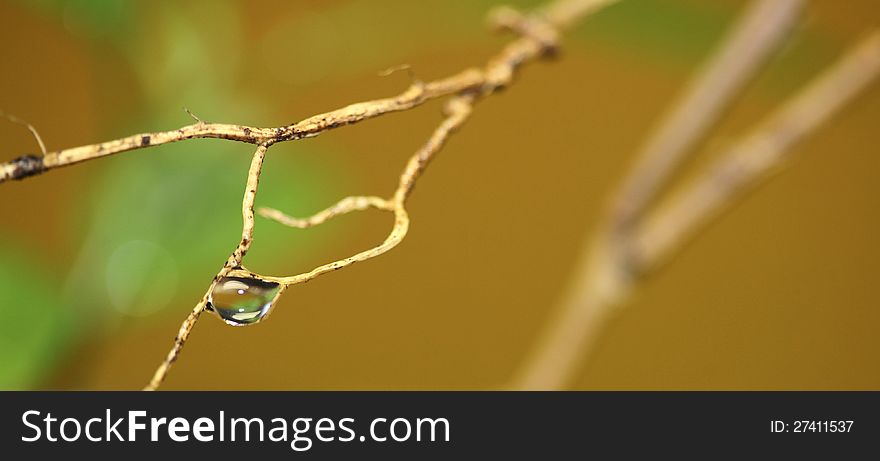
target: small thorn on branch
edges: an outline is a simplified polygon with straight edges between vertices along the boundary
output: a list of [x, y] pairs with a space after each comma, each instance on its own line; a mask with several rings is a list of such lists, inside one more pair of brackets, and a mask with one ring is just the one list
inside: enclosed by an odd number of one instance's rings
[[[40, 148], [42, 155], [46, 155], [47, 150], [43, 141], [41, 137], [38, 132], [33, 125], [26, 121], [14, 115], [7, 113], [3, 111], [0, 111], [0, 116], [5, 118], [11, 122], [25, 126], [31, 133], [37, 142]], [[21, 179], [19, 178], [12, 178], [15, 179]]]
[[401, 71], [406, 71], [410, 76], [414, 78], [414, 72], [409, 64], [400, 64], [387, 68], [377, 73], [381, 77], [386, 77], [391, 75], [396, 72]]
[[186, 107], [183, 107], [183, 109], [190, 117], [194, 119], [197, 123], [203, 124], [206, 123], [202, 120]]
[[391, 75], [399, 71], [406, 71], [406, 72], [410, 80], [411, 87], [412, 86], [424, 87], [424, 82], [417, 78], [413, 69], [410, 64], [402, 64], [393, 66], [378, 72], [378, 76], [382, 77], [386, 77]]

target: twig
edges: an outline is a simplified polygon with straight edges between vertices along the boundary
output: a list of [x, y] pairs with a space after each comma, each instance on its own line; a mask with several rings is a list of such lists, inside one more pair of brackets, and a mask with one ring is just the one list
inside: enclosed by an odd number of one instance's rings
[[[219, 138], [255, 144], [275, 143], [317, 136], [326, 131], [389, 113], [411, 109], [429, 100], [470, 91], [488, 94], [510, 83], [514, 72], [520, 65], [548, 52], [547, 43], [528, 34], [511, 43], [483, 70], [470, 68], [449, 77], [426, 83], [416, 82], [398, 96], [352, 104], [336, 110], [313, 116], [289, 125], [272, 128], [262, 128], [242, 125], [198, 122], [175, 130], [138, 134], [102, 143], [88, 145], [47, 153], [38, 164], [21, 161], [22, 157], [0, 165], [0, 183], [13, 179], [23, 179], [53, 169], [123, 152], [195, 138]], [[589, 13], [619, 0], [557, 0], [545, 9], [546, 20], [536, 15], [528, 22], [540, 22], [551, 28], [564, 29]]]
[[[400, 182], [391, 199], [374, 201], [365, 205], [393, 212], [395, 216], [395, 221], [391, 231], [384, 241], [375, 247], [361, 252], [347, 258], [320, 266], [306, 273], [286, 277], [260, 276], [264, 279], [288, 286], [308, 281], [320, 275], [381, 255], [399, 244], [407, 234], [410, 220], [404, 204], [417, 180], [434, 154], [439, 151], [450, 135], [464, 123], [470, 114], [475, 95], [464, 95], [451, 99], [447, 106], [449, 115], [434, 132], [427, 143], [411, 158], [401, 176]], [[332, 217], [327, 210], [300, 221], [280, 213], [278, 221], [284, 223], [300, 224], [326, 220]], [[335, 215], [355, 210], [357, 206], [364, 205], [357, 200], [364, 197], [350, 197], [341, 201], [342, 205], [341, 209], [337, 209]]]
[[198, 122], [175, 130], [138, 134], [102, 143], [83, 146], [47, 153], [38, 166], [23, 168], [18, 159], [0, 165], [0, 183], [13, 179], [23, 179], [53, 169], [132, 150], [150, 147], [195, 138], [218, 138], [255, 144], [274, 143], [312, 137], [334, 128], [358, 122], [392, 112], [411, 109], [429, 100], [463, 91], [480, 89], [487, 84], [486, 76], [477, 69], [469, 69], [451, 77], [424, 84], [415, 83], [398, 96], [353, 104], [327, 113], [316, 115], [290, 125], [274, 128], [261, 128], [242, 125]]
[[372, 208], [391, 211], [394, 207], [385, 199], [373, 196], [351, 196], [343, 199], [334, 205], [307, 218], [298, 218], [292, 217], [278, 210], [272, 208], [264, 207], [258, 208], [257, 213], [261, 216], [276, 221], [286, 226], [303, 229], [319, 225], [334, 217], [356, 211], [361, 211]]
[[[318, 276], [383, 254], [401, 242], [409, 228], [409, 218], [405, 204], [417, 181], [433, 157], [450, 137], [468, 118], [476, 101], [511, 83], [516, 70], [524, 63], [549, 54], [556, 49], [556, 29], [573, 23], [575, 19], [616, 0], [557, 0], [548, 16], [519, 16], [514, 21], [508, 16], [506, 26], [521, 34], [520, 38], [509, 44], [481, 70], [470, 69], [443, 80], [428, 83], [414, 82], [407, 91], [396, 97], [355, 104], [332, 112], [311, 117], [295, 124], [274, 129], [203, 123], [188, 126], [176, 131], [139, 135], [99, 144], [49, 154], [41, 170], [67, 165], [119, 152], [197, 137], [216, 137], [259, 144], [250, 168], [242, 207], [243, 229], [240, 243], [213, 280], [205, 294], [183, 323], [167, 356], [157, 369], [145, 390], [155, 390], [161, 385], [180, 353], [196, 322], [208, 304], [210, 295], [219, 281], [225, 277], [249, 277], [279, 284], [281, 293], [290, 286], [308, 281]], [[245, 269], [242, 262], [253, 240], [254, 220], [254, 202], [264, 157], [268, 147], [274, 143], [317, 135], [332, 128], [360, 121], [390, 112], [412, 108], [427, 100], [453, 94], [445, 106], [446, 117], [423, 146], [412, 156], [401, 175], [398, 186], [391, 198], [365, 197], [349, 197], [309, 218], [301, 219], [292, 218], [274, 209], [261, 209], [260, 214], [292, 227], [310, 227], [342, 214], [371, 207], [393, 212], [396, 220], [389, 234], [379, 245], [346, 258], [322, 265], [306, 273], [281, 277], [258, 274]], [[4, 173], [6, 178], [20, 179], [36, 173], [24, 171], [14, 161], [6, 166], [12, 173]]]
[[233, 272], [242, 272], [241, 263], [248, 251], [253, 240], [254, 224], [254, 203], [264, 160], [269, 144], [261, 144], [255, 151], [248, 174], [244, 196], [242, 202], [242, 210], [243, 222], [242, 235], [238, 245], [215, 277], [204, 295], [183, 322], [174, 340], [173, 346], [154, 373], [149, 383], [145, 386], [144, 390], [155, 390], [161, 385], [171, 367], [178, 357], [195, 324], [208, 303], [210, 293], [219, 280]]
[[204, 123], [201, 119], [192, 112], [189, 108], [183, 106], [183, 110], [194, 120], [198, 123]]
[[767, 172], [787, 159], [786, 150], [827, 120], [880, 74], [880, 32], [874, 32], [750, 134], [727, 151], [719, 161], [679, 195], [635, 227], [623, 234], [601, 233], [583, 257], [583, 269], [574, 273], [585, 276], [564, 301], [564, 308], [552, 323], [544, 340], [525, 364], [512, 387], [522, 389], [558, 389], [564, 387], [577, 365], [589, 352], [606, 320], [623, 298], [632, 291], [634, 278], [642, 276], [654, 269], [701, 226], [741, 196], [741, 192], [765, 177]]

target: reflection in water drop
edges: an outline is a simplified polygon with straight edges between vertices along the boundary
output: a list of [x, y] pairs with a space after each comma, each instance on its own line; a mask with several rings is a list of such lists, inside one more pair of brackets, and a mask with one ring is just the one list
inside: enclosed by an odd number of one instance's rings
[[215, 312], [227, 323], [234, 326], [247, 325], [257, 323], [267, 316], [280, 292], [280, 285], [274, 282], [270, 282], [252, 278], [238, 277], [223, 277], [215, 284], [208, 301], [207, 309]]

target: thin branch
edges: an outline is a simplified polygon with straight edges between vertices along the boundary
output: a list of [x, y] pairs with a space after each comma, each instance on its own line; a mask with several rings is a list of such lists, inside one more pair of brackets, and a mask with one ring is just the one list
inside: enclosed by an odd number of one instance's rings
[[237, 247], [213, 280], [206, 292], [183, 322], [174, 340], [173, 345], [163, 361], [155, 371], [149, 383], [145, 386], [143, 390], [156, 390], [165, 379], [171, 367], [177, 359], [184, 345], [201, 314], [207, 306], [210, 294], [218, 281], [240, 267], [241, 263], [253, 240], [254, 222], [254, 203], [264, 160], [269, 144], [260, 144], [254, 153], [249, 171], [242, 203], [242, 211], [243, 221], [242, 236]]
[[389, 234], [381, 244], [352, 256], [320, 266], [306, 273], [285, 277], [263, 276], [264, 279], [272, 281], [288, 286], [308, 281], [320, 275], [340, 269], [349, 265], [376, 257], [390, 250], [402, 241], [409, 229], [409, 218], [405, 205], [407, 199], [431, 158], [440, 150], [447, 140], [467, 119], [471, 112], [474, 95], [463, 95], [451, 99], [447, 105], [447, 116], [435, 130], [429, 139], [410, 159], [401, 176], [399, 184], [392, 197], [384, 202], [387, 208], [395, 214], [395, 222]]
[[183, 322], [174, 340], [174, 344], [164, 360], [155, 371], [150, 381], [142, 390], [153, 391], [158, 389], [165, 379], [171, 367], [177, 359], [195, 324], [204, 310], [208, 302], [208, 295], [209, 291], [196, 305]]
[[[467, 69], [449, 77], [426, 83], [415, 82], [405, 91], [397, 96], [352, 104], [336, 110], [313, 116], [289, 125], [272, 128], [262, 128], [243, 125], [198, 122], [175, 130], [138, 134], [106, 142], [49, 152], [38, 163], [26, 155], [0, 165], [0, 183], [13, 179], [20, 180], [53, 169], [128, 151], [196, 138], [218, 138], [255, 144], [274, 143], [313, 137], [331, 129], [355, 123], [389, 113], [411, 109], [429, 100], [469, 91], [477, 91], [488, 94], [510, 83], [515, 69], [520, 65], [548, 52], [546, 38], [524, 35], [519, 39], [511, 43], [483, 70], [473, 68]], [[588, 13], [618, 0], [557, 0], [550, 9], [546, 19], [529, 18], [530, 22], [543, 22], [545, 30], [552, 28], [565, 28]]]
[[50, 152], [43, 157], [40, 165], [24, 168], [18, 158], [0, 166], [0, 183], [12, 179], [23, 179], [53, 169], [128, 151], [196, 138], [218, 138], [255, 144], [274, 143], [312, 137], [334, 128], [355, 123], [389, 113], [413, 108], [429, 100], [468, 90], [477, 89], [486, 84], [485, 76], [476, 69], [469, 69], [450, 77], [428, 83], [415, 83], [398, 96], [353, 104], [327, 113], [316, 115], [290, 125], [273, 128], [261, 128], [242, 125], [198, 122], [175, 130], [138, 134], [106, 142]]
[[[446, 79], [426, 84], [416, 82], [404, 93], [397, 97], [356, 104], [326, 114], [318, 115], [289, 126], [271, 130], [229, 125], [198, 123], [177, 131], [134, 136], [110, 142], [58, 152], [52, 158], [56, 166], [74, 163], [118, 152], [196, 137], [217, 137], [260, 144], [252, 160], [242, 206], [243, 228], [240, 243], [213, 280], [204, 296], [182, 324], [171, 349], [144, 390], [155, 390], [161, 385], [180, 353], [196, 322], [209, 303], [210, 295], [219, 281], [226, 276], [255, 278], [279, 284], [281, 293], [292, 285], [306, 282], [316, 277], [383, 254], [400, 243], [407, 234], [410, 222], [405, 203], [426, 167], [452, 134], [467, 120], [476, 101], [510, 84], [516, 71], [522, 64], [551, 53], [556, 49], [557, 26], [572, 24], [572, 20], [616, 0], [558, 0], [556, 4], [577, 3], [578, 7], [566, 9], [568, 16], [557, 11], [547, 19], [537, 16], [504, 16], [506, 27], [522, 36], [509, 44], [481, 70], [471, 69]], [[353, 123], [386, 113], [411, 108], [429, 99], [453, 94], [445, 106], [446, 117], [426, 142], [410, 159], [402, 173], [397, 187], [391, 198], [351, 197], [309, 218], [296, 220], [274, 209], [261, 209], [260, 214], [293, 227], [311, 227], [341, 214], [370, 207], [392, 211], [395, 216], [394, 225], [385, 240], [377, 246], [343, 259], [322, 265], [306, 273], [282, 277], [258, 274], [245, 269], [242, 263], [253, 240], [254, 220], [254, 202], [266, 149], [273, 143], [313, 136], [335, 127]], [[18, 179], [29, 175], [20, 173]], [[50, 168], [45, 162], [42, 169]]]
[[198, 123], [204, 123], [202, 119], [201, 119], [196, 115], [189, 109], [187, 107], [183, 107], [183, 109], [192, 119]]
[[242, 235], [238, 246], [231, 256], [227, 264], [233, 267], [239, 267], [252, 244], [255, 225], [254, 214], [254, 206], [262, 168], [269, 143], [259, 145], [254, 153], [248, 174], [245, 193], [242, 202], [242, 212], [243, 224]]
[[286, 226], [303, 229], [313, 227], [321, 224], [335, 217], [355, 211], [361, 211], [373, 208], [391, 211], [394, 207], [385, 199], [374, 196], [352, 196], [342, 199], [337, 203], [307, 218], [298, 218], [292, 217], [274, 208], [261, 207], [256, 211], [260, 216], [280, 223]]

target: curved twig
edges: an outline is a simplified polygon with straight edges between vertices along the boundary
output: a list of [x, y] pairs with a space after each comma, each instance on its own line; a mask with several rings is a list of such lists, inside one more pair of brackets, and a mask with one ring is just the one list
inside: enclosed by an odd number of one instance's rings
[[[207, 292], [182, 324], [172, 348], [155, 372], [145, 390], [157, 390], [178, 357], [201, 312], [205, 310], [211, 292], [222, 277], [242, 275], [278, 283], [282, 292], [291, 286], [385, 253], [400, 243], [408, 233], [410, 221], [405, 204], [417, 181], [434, 156], [451, 136], [468, 118], [476, 101], [510, 84], [516, 71], [522, 64], [550, 54], [556, 49], [557, 29], [594, 10], [616, 0], [558, 0], [546, 15], [517, 15], [505, 10], [500, 17], [504, 20], [503, 26], [520, 34], [520, 38], [510, 43], [481, 70], [469, 69], [449, 78], [429, 83], [414, 82], [407, 91], [397, 97], [355, 104], [284, 127], [273, 129], [202, 123], [197, 123], [176, 131], [133, 136], [114, 141], [49, 154], [52, 168], [132, 149], [197, 137], [216, 137], [259, 144], [251, 165], [242, 207], [244, 221], [241, 241], [208, 288]], [[301, 219], [292, 218], [274, 209], [261, 209], [259, 214], [292, 227], [311, 227], [341, 214], [371, 207], [394, 212], [394, 225], [385, 240], [374, 247], [343, 259], [322, 265], [304, 273], [290, 276], [273, 276], [254, 273], [243, 267], [242, 262], [253, 240], [255, 198], [264, 156], [269, 146], [274, 143], [318, 135], [327, 130], [387, 113], [411, 108], [427, 100], [453, 94], [444, 107], [446, 116], [427, 141], [410, 159], [402, 173], [397, 187], [391, 198], [365, 197], [349, 197], [309, 218]]]

